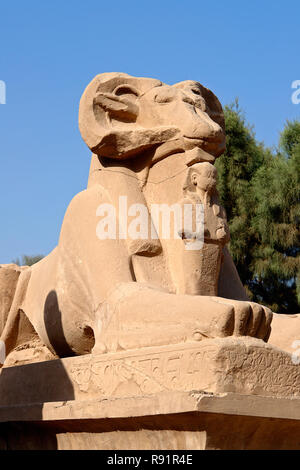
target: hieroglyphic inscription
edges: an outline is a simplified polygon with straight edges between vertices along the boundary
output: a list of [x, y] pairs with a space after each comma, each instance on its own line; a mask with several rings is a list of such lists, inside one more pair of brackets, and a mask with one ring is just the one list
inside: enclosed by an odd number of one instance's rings
[[202, 348], [200, 351], [199, 348], [177, 348], [162, 350], [159, 352], [146, 352], [142, 351], [131, 355], [128, 351], [125, 356], [112, 359], [105, 356], [90, 356], [87, 361], [86, 358], [72, 367], [71, 372], [72, 378], [78, 386], [81, 392], [90, 392], [94, 391], [103, 396], [113, 396], [124, 385], [131, 385], [137, 394], [155, 393], [164, 390], [186, 390], [195, 388], [199, 384], [200, 376], [204, 377], [207, 364], [206, 357], [209, 353], [209, 349]]
[[198, 343], [161, 347], [96, 356], [89, 356], [78, 358], [78, 362], [70, 368], [69, 373], [77, 391], [78, 398], [81, 394], [96, 395], [101, 397], [118, 396], [136, 396], [156, 393], [166, 390], [188, 391], [193, 390], [198, 390], [262, 394], [280, 396], [300, 396], [300, 371], [299, 366], [293, 364], [290, 355], [284, 352], [273, 348], [258, 340], [242, 339], [230, 340], [225, 338], [213, 341], [209, 340]]

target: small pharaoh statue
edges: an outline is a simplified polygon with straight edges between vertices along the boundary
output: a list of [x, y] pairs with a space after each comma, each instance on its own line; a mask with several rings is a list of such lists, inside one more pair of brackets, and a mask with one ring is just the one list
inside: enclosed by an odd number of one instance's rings
[[[185, 281], [185, 293], [193, 295], [217, 295], [218, 282], [223, 250], [225, 244], [229, 241], [230, 237], [225, 210], [220, 204], [218, 194], [216, 187], [217, 177], [217, 170], [213, 165], [207, 162], [193, 164], [189, 169], [185, 185], [183, 186], [184, 197], [180, 204], [185, 205], [192, 204], [193, 210], [193, 233], [182, 233], [185, 244], [185, 249], [183, 252], [183, 258], [184, 270], [188, 265], [189, 271], [193, 274]], [[201, 207], [204, 215], [203, 234], [199, 233], [199, 225], [195, 226], [195, 222], [199, 213], [199, 207]], [[200, 239], [203, 243], [199, 244]]]

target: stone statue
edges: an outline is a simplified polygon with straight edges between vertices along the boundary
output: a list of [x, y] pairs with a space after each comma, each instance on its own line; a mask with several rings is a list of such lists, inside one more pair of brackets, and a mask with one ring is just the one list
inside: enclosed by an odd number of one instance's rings
[[[79, 111], [79, 125], [82, 137], [93, 153], [87, 189], [74, 197], [65, 214], [58, 245], [47, 257], [31, 267], [0, 266], [0, 328], [2, 347], [10, 364], [22, 363], [28, 352], [28, 361], [39, 360], [39, 354], [45, 359], [92, 353], [103, 353], [147, 347], [200, 341], [204, 339], [231, 336], [251, 336], [267, 341], [271, 331], [272, 311], [248, 300], [226, 245], [229, 240], [229, 232], [224, 209], [220, 206], [216, 186], [216, 170], [213, 164], [225, 149], [224, 117], [220, 103], [212, 92], [196, 81], [186, 81], [170, 86], [155, 79], [134, 77], [121, 73], [105, 73], [95, 77], [83, 93]], [[164, 237], [161, 228], [153, 223], [150, 207], [164, 204], [170, 207], [178, 203], [180, 207], [188, 205], [195, 209], [198, 203], [204, 208], [202, 249], [190, 249], [198, 240], [197, 231], [181, 231], [177, 237]], [[126, 197], [127, 208], [133, 205], [146, 209], [150, 231], [154, 236], [129, 238], [119, 215], [117, 225], [123, 227], [116, 237], [101, 238], [97, 234], [100, 207], [114, 207], [118, 213], [121, 198]]]

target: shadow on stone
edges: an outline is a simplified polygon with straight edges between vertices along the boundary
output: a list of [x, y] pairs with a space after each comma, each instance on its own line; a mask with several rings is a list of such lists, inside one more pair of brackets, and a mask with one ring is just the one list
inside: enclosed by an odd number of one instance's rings
[[56, 292], [53, 289], [48, 295], [45, 302], [44, 309], [44, 321], [48, 337], [51, 344], [53, 348], [59, 357], [70, 357], [75, 355], [71, 348], [69, 346], [66, 340], [63, 329], [62, 323], [61, 312], [59, 308], [58, 300]]

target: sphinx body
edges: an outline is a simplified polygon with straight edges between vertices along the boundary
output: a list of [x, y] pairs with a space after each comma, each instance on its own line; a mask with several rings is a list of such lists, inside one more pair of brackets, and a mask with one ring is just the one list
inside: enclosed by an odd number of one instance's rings
[[[153, 79], [137, 78], [124, 74], [103, 74], [96, 77], [86, 89], [81, 100], [79, 115], [79, 124], [82, 136], [92, 152], [92, 159], [88, 187], [71, 201], [64, 219], [57, 248], [33, 267], [18, 270], [13, 282], [1, 289], [10, 294], [10, 301], [3, 304], [0, 314], [2, 319], [1, 340], [7, 355], [19, 348], [25, 348], [30, 342], [39, 341], [56, 357], [85, 354], [95, 351], [106, 352], [235, 335], [247, 335], [267, 340], [271, 330], [272, 312], [265, 307], [249, 302], [226, 246], [229, 236], [225, 213], [218, 201], [214, 161], [225, 149], [224, 119], [221, 106], [214, 94], [197, 82], [189, 81], [170, 86]], [[157, 237], [131, 238], [127, 236], [101, 239], [97, 236], [99, 207], [108, 204], [117, 209], [121, 196], [126, 196], [128, 205], [137, 204], [149, 211], [152, 204], [202, 204], [204, 208], [204, 242], [202, 248], [197, 250], [186, 249], [187, 243], [194, 243], [189, 233], [173, 239], [164, 237], [157, 226]], [[16, 272], [16, 266], [1, 267], [8, 280], [8, 273]], [[153, 223], [149, 214], [149, 226]]]

